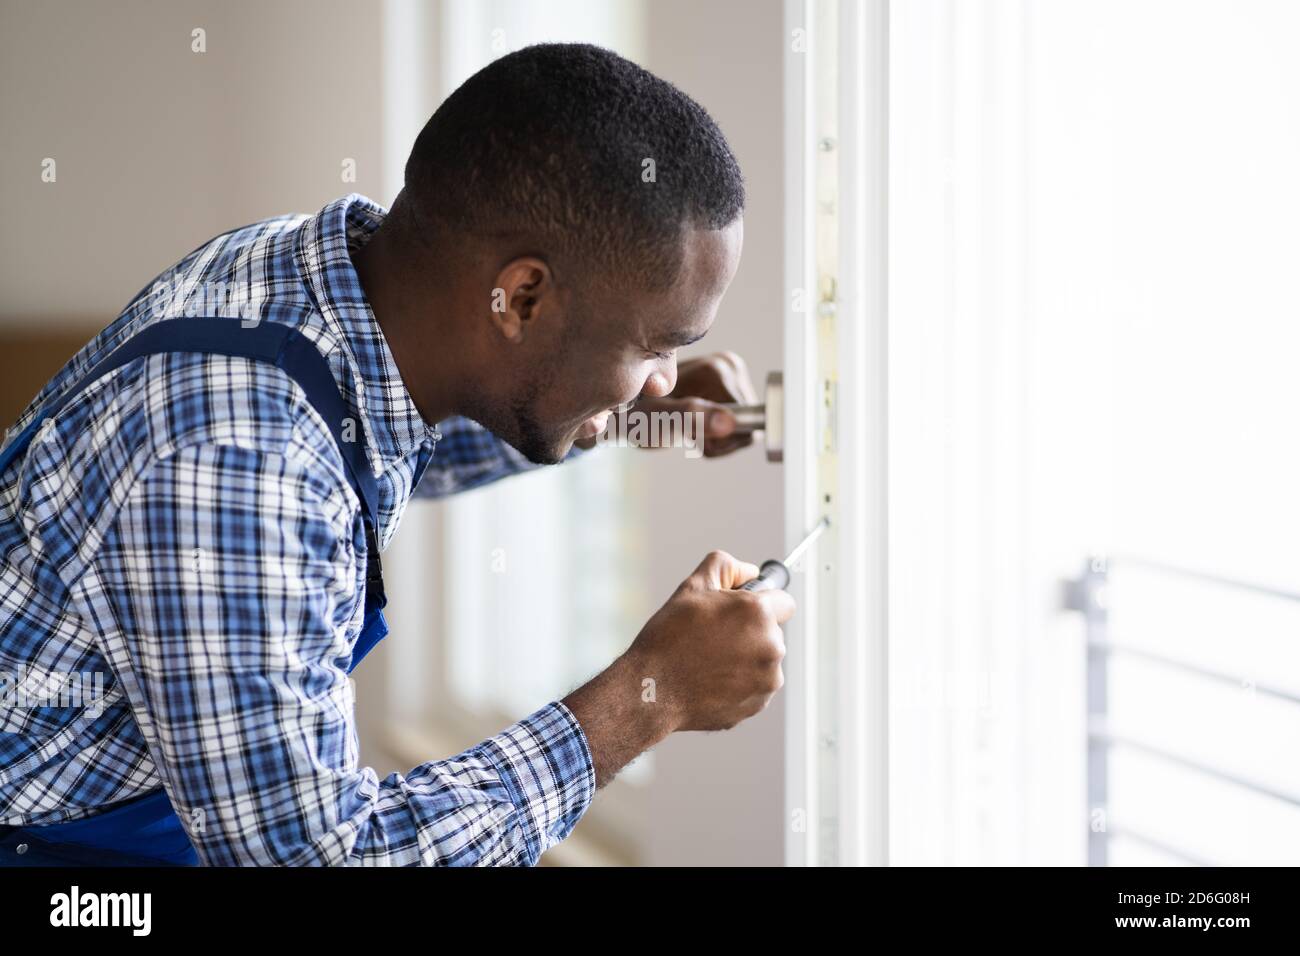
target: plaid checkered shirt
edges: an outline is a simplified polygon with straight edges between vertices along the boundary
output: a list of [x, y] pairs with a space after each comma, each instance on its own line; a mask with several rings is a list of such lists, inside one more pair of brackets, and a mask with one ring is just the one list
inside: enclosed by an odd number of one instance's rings
[[[163, 786], [205, 865], [530, 865], [571, 831], [594, 796], [594, 774], [586, 738], [574, 715], [557, 700], [463, 753], [383, 778], [359, 764], [353, 696], [346, 671], [362, 621], [365, 541], [360, 504], [345, 477], [333, 437], [292, 379], [269, 363], [217, 355], [171, 353], [138, 358], [90, 385], [39, 430], [28, 451], [0, 476], [0, 671], [8, 676], [8, 705], [0, 706], [0, 822], [30, 827], [78, 818]], [[368, 458], [380, 486], [380, 548], [390, 541], [410, 496], [445, 496], [533, 468], [514, 448], [463, 417], [427, 424], [415, 408], [348, 257], [383, 221], [385, 209], [355, 193], [327, 205], [318, 215], [273, 218], [223, 234], [195, 250], [152, 283], [48, 383], [7, 435], [12, 437], [119, 344], [155, 320], [212, 314], [243, 323], [276, 322], [299, 328], [322, 352], [365, 434]], [[102, 674], [102, 693], [70, 698], [81, 706], [51, 706], [50, 688], [71, 674]]]

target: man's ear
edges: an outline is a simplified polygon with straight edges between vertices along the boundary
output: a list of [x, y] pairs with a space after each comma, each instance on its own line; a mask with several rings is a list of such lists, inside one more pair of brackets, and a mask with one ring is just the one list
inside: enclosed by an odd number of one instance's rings
[[519, 344], [527, 334], [532, 333], [543, 316], [554, 312], [556, 305], [556, 287], [550, 267], [545, 261], [536, 257], [526, 256], [511, 260], [498, 273], [492, 295], [490, 318], [494, 327], [511, 343]]

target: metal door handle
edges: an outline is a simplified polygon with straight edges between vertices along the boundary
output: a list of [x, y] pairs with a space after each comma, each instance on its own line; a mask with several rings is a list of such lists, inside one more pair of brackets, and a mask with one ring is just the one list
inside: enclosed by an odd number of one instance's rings
[[783, 459], [783, 374], [780, 370], [769, 372], [766, 380], [764, 402], [760, 404], [731, 404], [723, 405], [735, 416], [737, 433], [763, 433], [767, 460], [780, 463]]

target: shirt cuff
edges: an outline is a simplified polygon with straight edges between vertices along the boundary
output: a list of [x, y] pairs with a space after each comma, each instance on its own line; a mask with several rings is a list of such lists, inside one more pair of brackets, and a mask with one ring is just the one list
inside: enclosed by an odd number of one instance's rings
[[534, 865], [545, 850], [566, 838], [587, 809], [595, 793], [595, 773], [588, 742], [579, 722], [565, 705], [557, 701], [547, 705], [474, 748], [498, 771], [515, 807], [527, 850], [526, 865]]

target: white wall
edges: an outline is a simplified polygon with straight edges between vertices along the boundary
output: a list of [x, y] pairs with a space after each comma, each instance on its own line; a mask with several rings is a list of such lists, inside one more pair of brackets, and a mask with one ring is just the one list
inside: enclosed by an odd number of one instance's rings
[[[0, 234], [0, 323], [66, 323], [99, 328], [160, 271], [214, 234], [275, 214], [313, 211], [350, 190], [377, 196], [381, 170], [380, 5], [329, 0], [299, 0], [212, 2], [145, 0], [109, 3], [56, 1], [44, 3], [5, 3], [0, 9], [0, 115], [5, 141], [0, 153], [0, 204], [7, 220]], [[357, 182], [341, 181], [343, 159], [357, 160]], [[205, 29], [207, 53], [191, 52], [193, 29]], [[41, 182], [42, 160], [55, 159], [57, 182]]]

